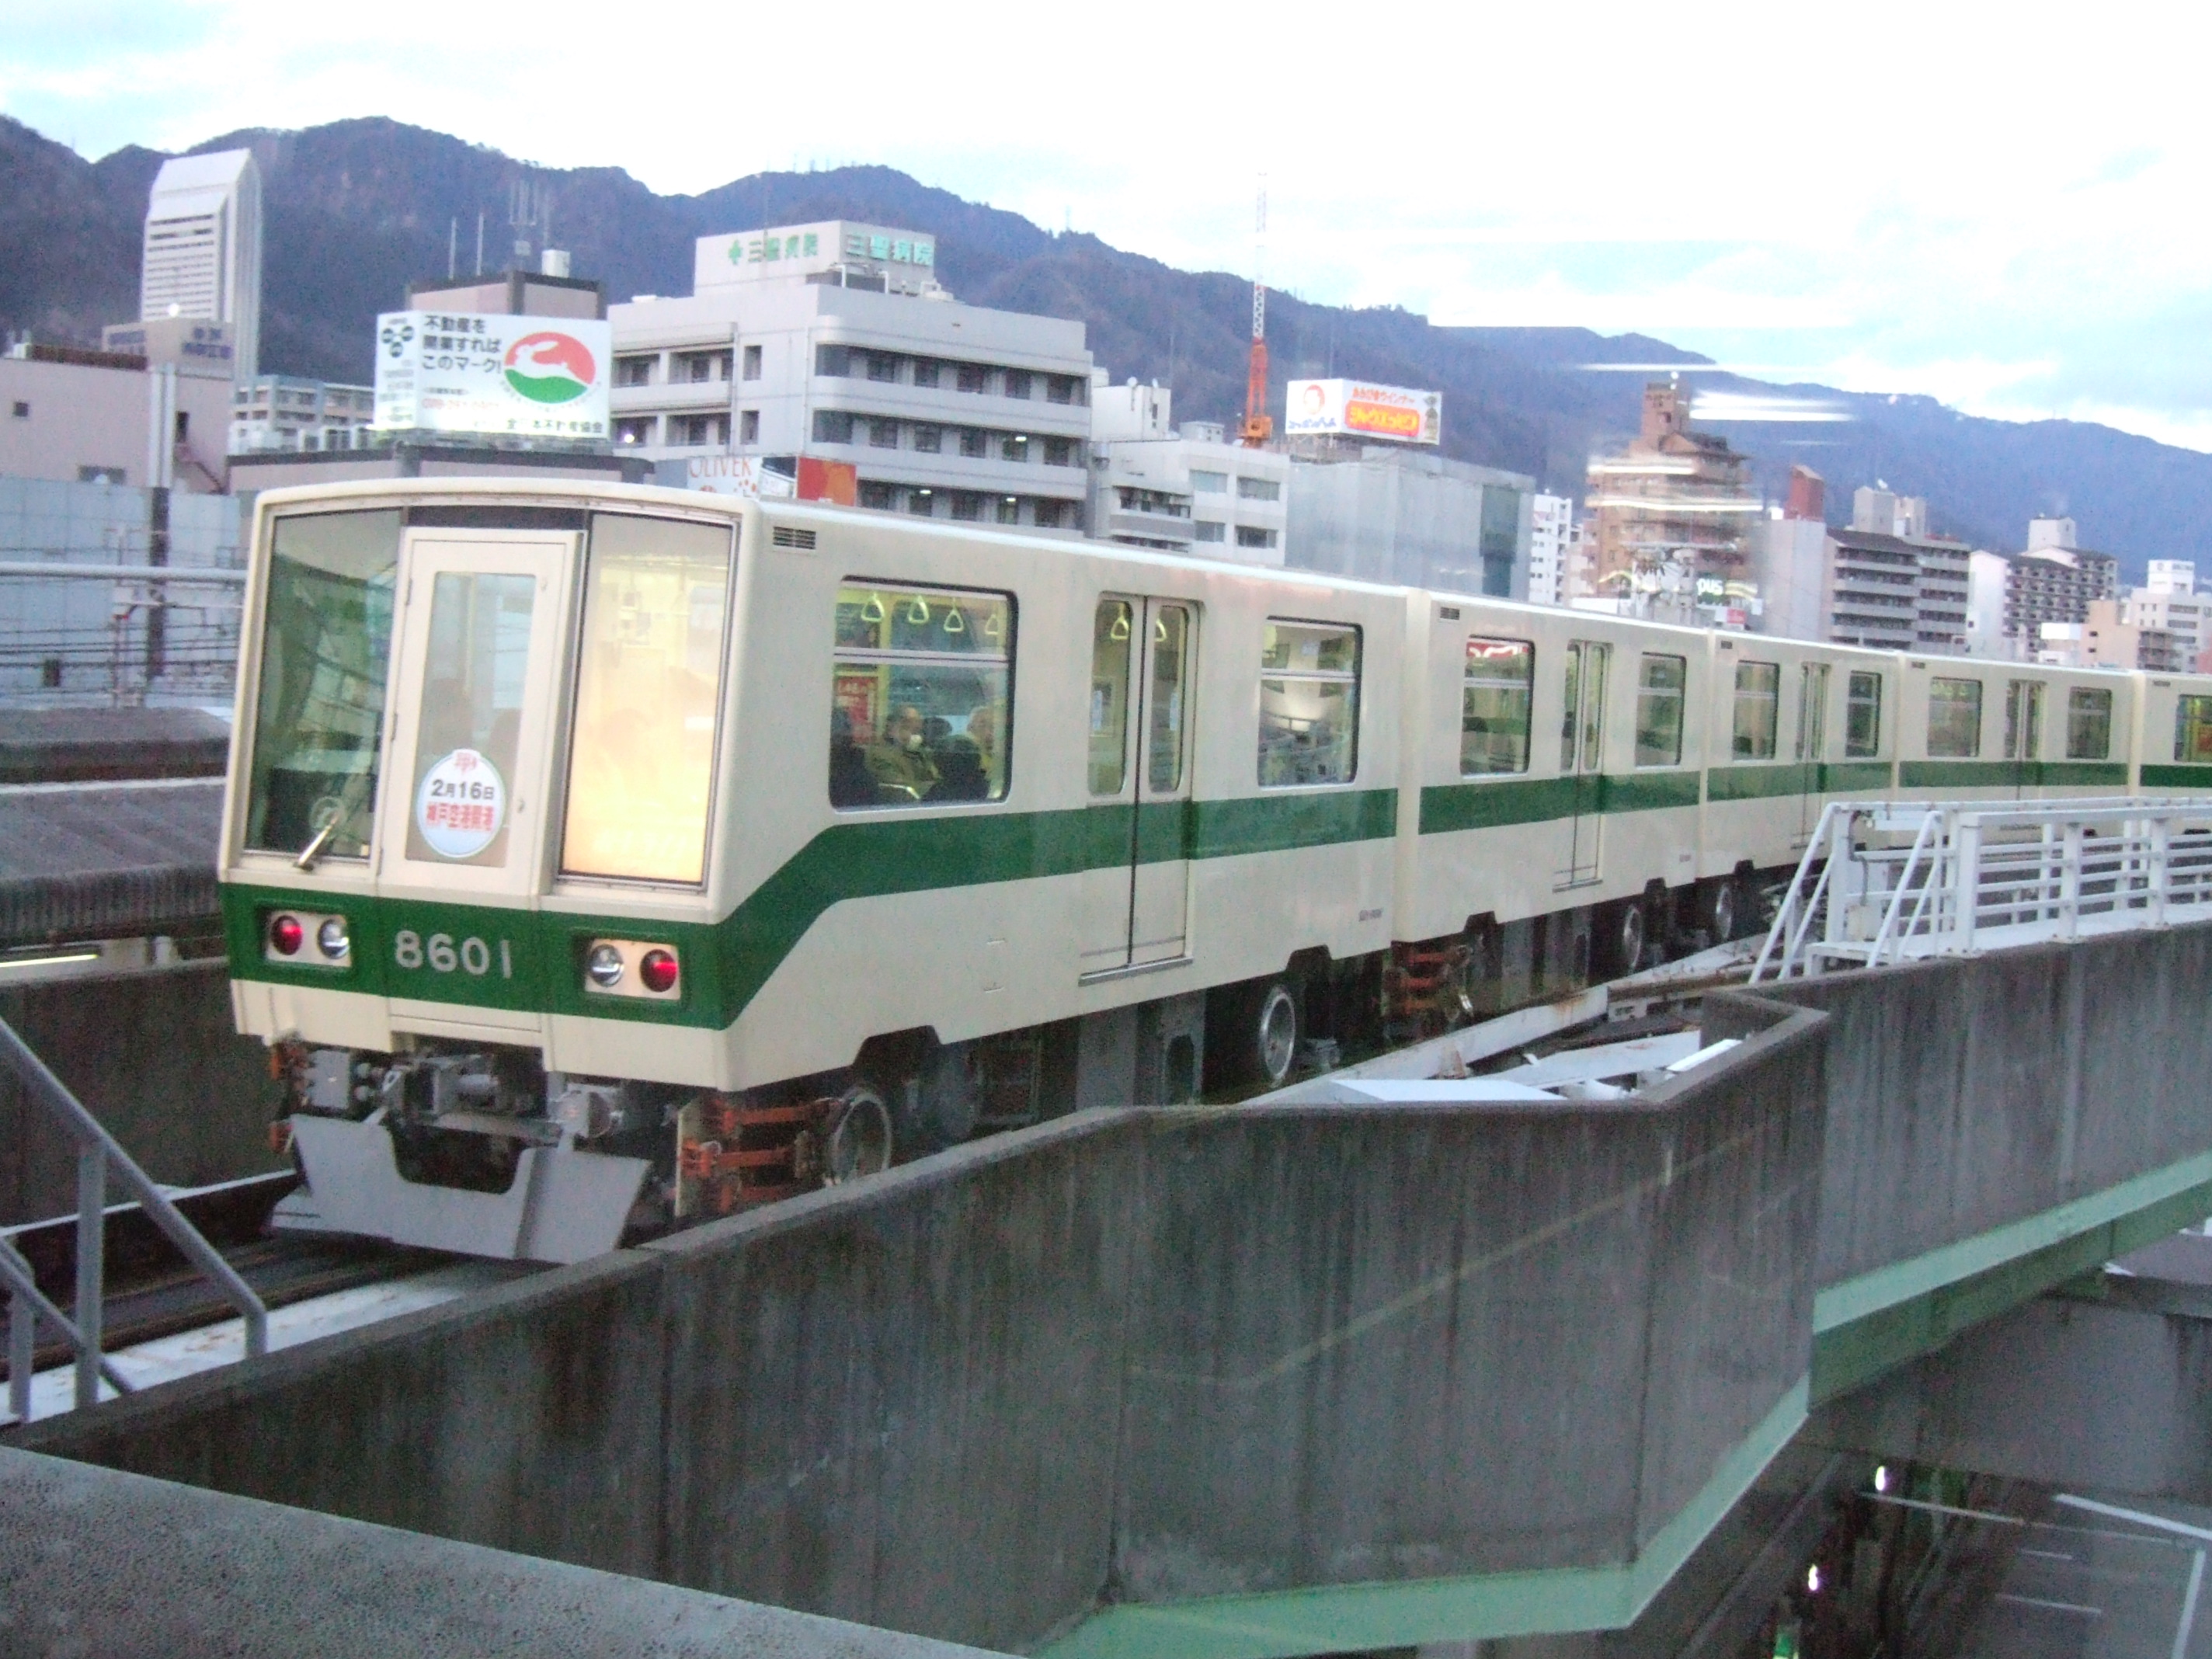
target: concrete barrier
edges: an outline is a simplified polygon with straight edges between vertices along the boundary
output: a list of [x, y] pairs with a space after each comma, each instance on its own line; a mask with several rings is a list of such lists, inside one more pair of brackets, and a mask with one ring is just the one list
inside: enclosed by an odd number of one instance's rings
[[1111, 1649], [1135, 1614], [1172, 1620], [1190, 1651], [1287, 1654], [1546, 1629], [1547, 1608], [1573, 1607], [1590, 1627], [1628, 1624], [1796, 1427], [1804, 1410], [1822, 1103], [1819, 1017], [1771, 1007], [1742, 1048], [1637, 1101], [1548, 1106], [1285, 1107], [1085, 1113], [478, 1297], [15, 1431], [15, 1444], [161, 1478], [991, 1648]]
[[528, 1654], [538, 1659], [698, 1659], [742, 1653], [784, 1659], [976, 1659], [976, 1650], [15, 1451], [0, 1453], [0, 1651], [19, 1656], [225, 1654], [237, 1659], [389, 1659], [393, 1654]]
[[[1832, 1399], [2061, 1282], [2212, 1212], [2212, 1018], [2206, 1018], [2206, 988], [2212, 985], [2212, 924], [2195, 924], [1762, 988], [1759, 995], [1827, 1013], [1827, 1149], [1821, 1196], [1814, 1396]], [[1736, 1030], [1730, 998], [1709, 1003], [1707, 1036]]]
[[[279, 1168], [266, 1133], [281, 1092], [268, 1072], [266, 1049], [234, 1030], [225, 963], [194, 962], [113, 975], [89, 975], [0, 988], [0, 1018], [4, 1018], [158, 1182], [183, 1187], [207, 1185]], [[0, 1224], [13, 1224], [75, 1211], [75, 1147], [21, 1097], [13, 1074], [0, 1067]]]

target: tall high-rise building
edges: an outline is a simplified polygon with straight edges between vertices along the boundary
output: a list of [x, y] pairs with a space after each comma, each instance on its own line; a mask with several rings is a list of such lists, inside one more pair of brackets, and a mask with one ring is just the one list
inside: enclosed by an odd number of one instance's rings
[[143, 320], [177, 318], [215, 321], [228, 325], [235, 379], [249, 381], [258, 375], [258, 342], [262, 273], [262, 209], [258, 173], [251, 151], [242, 149], [175, 158], [163, 163], [151, 191], [144, 229], [140, 316]]
[[1540, 493], [1533, 495], [1528, 560], [1528, 599], [1534, 604], [1564, 605], [1568, 596], [1569, 565], [1575, 532], [1574, 502], [1566, 497]]
[[1739, 611], [1754, 595], [1748, 567], [1748, 534], [1765, 508], [1751, 485], [1748, 460], [1721, 437], [1692, 428], [1690, 394], [1673, 382], [1658, 381], [1644, 389], [1641, 431], [1623, 454], [1593, 458], [1584, 509], [1595, 538], [1594, 583], [1599, 593], [1665, 620], [1711, 622]]

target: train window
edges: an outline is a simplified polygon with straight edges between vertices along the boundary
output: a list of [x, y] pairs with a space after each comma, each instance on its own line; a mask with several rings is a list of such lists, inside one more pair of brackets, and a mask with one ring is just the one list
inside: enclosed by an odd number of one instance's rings
[[1882, 680], [1879, 672], [1854, 671], [1849, 677], [1847, 693], [1845, 757], [1857, 759], [1875, 757], [1879, 753], [1881, 732]]
[[830, 804], [846, 809], [997, 800], [1006, 794], [1011, 739], [1010, 705], [1015, 606], [1009, 593], [946, 590], [848, 580], [836, 600], [834, 678], [829, 781]]
[[1355, 775], [1361, 644], [1359, 629], [1355, 626], [1269, 619], [1263, 635], [1257, 776], [1262, 788], [1349, 782]]
[[2177, 699], [2174, 751], [2175, 762], [2187, 763], [2212, 763], [2212, 696], [2185, 695]]
[[[413, 861], [446, 860], [493, 868], [505, 867], [511, 841], [497, 806], [466, 803], [484, 787], [477, 769], [488, 762], [491, 784], [518, 778], [518, 744], [526, 691], [538, 579], [528, 573], [439, 570], [433, 579], [424, 655], [414, 775], [407, 799], [418, 803], [408, 819], [405, 857]], [[494, 830], [487, 842], [468, 833], [471, 812]], [[458, 842], [444, 840], [457, 827], [462, 833]]]
[[1747, 661], [1737, 664], [1735, 674], [1732, 756], [1736, 760], [1772, 759], [1776, 754], [1778, 726], [1779, 664]]
[[1093, 653], [1089, 714], [1089, 787], [1092, 795], [1117, 795], [1126, 781], [1127, 729], [1133, 608], [1131, 601], [1110, 599], [1102, 600], [1095, 611]]
[[2066, 754], [2068, 759], [2100, 761], [2109, 757], [2113, 694], [2107, 689], [2074, 687], [2069, 691]]
[[1981, 727], [1983, 686], [1978, 679], [1937, 678], [1930, 681], [1926, 753], [1932, 758], [1971, 758], [1978, 756]]
[[593, 515], [589, 533], [561, 868], [568, 874], [695, 884], [703, 879], [731, 576], [732, 532], [725, 526], [604, 513]]
[[1686, 671], [1686, 659], [1674, 655], [1647, 653], [1641, 656], [1638, 694], [1634, 764], [1638, 768], [1676, 766], [1681, 760]]
[[1532, 641], [1477, 637], [1467, 641], [1463, 685], [1460, 769], [1462, 776], [1522, 773], [1528, 769], [1530, 756], [1534, 649]]
[[342, 858], [365, 857], [376, 796], [402, 520], [397, 510], [280, 516], [273, 526], [244, 841], [249, 848], [296, 854], [327, 828], [325, 854]]
[[1151, 683], [1148, 692], [1146, 789], [1156, 793], [1171, 793], [1181, 787], [1183, 766], [1184, 710], [1186, 707], [1191, 612], [1187, 606], [1152, 604]]

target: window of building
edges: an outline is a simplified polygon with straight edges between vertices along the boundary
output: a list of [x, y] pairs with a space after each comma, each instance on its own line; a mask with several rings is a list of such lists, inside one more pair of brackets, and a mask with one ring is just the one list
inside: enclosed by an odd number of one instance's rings
[[813, 429], [813, 438], [817, 442], [838, 444], [850, 443], [854, 438], [854, 418], [849, 412], [823, 410], [816, 411]]
[[913, 447], [918, 452], [930, 453], [941, 453], [944, 428], [935, 425], [918, 424], [913, 429]]
[[1034, 506], [1034, 521], [1038, 527], [1056, 529], [1066, 527], [1072, 503], [1056, 500], [1038, 500]]
[[899, 358], [894, 354], [872, 351], [865, 354], [866, 378], [872, 382], [895, 383], [899, 380]]
[[1239, 475], [1237, 480], [1237, 493], [1240, 499], [1268, 501], [1278, 501], [1280, 496], [1280, 486], [1278, 481]]
[[858, 489], [858, 502], [862, 507], [886, 511], [892, 510], [896, 504], [896, 490], [891, 483], [878, 481], [860, 481]]
[[911, 516], [934, 517], [935, 491], [926, 488], [919, 488], [909, 490], [907, 501], [907, 509]]
[[1203, 543], [1224, 543], [1225, 539], [1226, 525], [1219, 521], [1195, 520], [1194, 526], [1195, 540]]
[[671, 445], [683, 447], [702, 447], [714, 441], [714, 417], [702, 416], [675, 416], [669, 417]]
[[274, 524], [265, 587], [264, 621], [244, 837], [248, 848], [297, 854], [327, 825], [336, 824], [323, 849], [331, 858], [365, 857], [375, 806], [402, 520], [397, 510], [282, 516]]
[[1872, 758], [1878, 755], [1881, 743], [1882, 684], [1881, 674], [1872, 672], [1853, 672], [1849, 678], [1847, 690], [1845, 751], [1846, 758]]
[[714, 372], [720, 362], [719, 354], [711, 353], [679, 353], [672, 358], [673, 380], [679, 384], [694, 384], [708, 382], [717, 378]]
[[1074, 441], [1063, 437], [1053, 437], [1046, 440], [1044, 447], [1044, 462], [1048, 465], [1064, 466], [1079, 465], [1074, 451]]
[[12, 417], [19, 419], [28, 419], [31, 415], [31, 404], [27, 401], [16, 400], [12, 403]]
[[703, 879], [730, 585], [732, 536], [726, 526], [602, 513], [591, 519], [562, 858], [564, 873], [691, 884]]
[[1033, 376], [1030, 372], [1008, 369], [1004, 374], [1004, 395], [1008, 398], [1026, 400], [1032, 396]]
[[2177, 763], [2194, 764], [2212, 763], [2212, 696], [2185, 695], [2177, 699], [2174, 749], [2174, 759]]
[[641, 386], [651, 384], [656, 360], [653, 355], [617, 358], [615, 385], [624, 387]]
[[126, 470], [120, 467], [94, 465], [80, 465], [77, 469], [77, 481], [81, 483], [122, 485], [126, 483]]
[[743, 380], [756, 380], [763, 377], [763, 348], [759, 344], [750, 344], [743, 349], [742, 369]]
[[2103, 761], [2110, 756], [2112, 694], [2109, 689], [2075, 687], [2069, 691], [2066, 754], [2069, 760]]
[[934, 388], [940, 385], [942, 364], [933, 359], [919, 358], [915, 361], [913, 374], [913, 384], [918, 387]]
[[1236, 541], [1239, 547], [1255, 549], [1273, 549], [1276, 544], [1278, 532], [1273, 530], [1241, 526], [1237, 528]]
[[994, 504], [996, 522], [1004, 525], [1015, 525], [1019, 523], [1019, 501], [1018, 496], [1007, 495], [998, 499]]
[[817, 345], [816, 358], [816, 374], [820, 376], [848, 377], [851, 370], [849, 349], [842, 345]]
[[1352, 625], [1269, 619], [1263, 635], [1257, 780], [1262, 788], [1348, 783], [1355, 776], [1361, 630]]
[[1681, 656], [1644, 653], [1640, 660], [1636, 723], [1634, 764], [1638, 768], [1675, 766], [1681, 761], [1686, 679], [1686, 659]]
[[950, 516], [954, 520], [966, 521], [980, 521], [983, 519], [986, 497], [979, 492], [967, 491], [954, 491], [951, 495]]
[[834, 682], [829, 773], [830, 804], [846, 809], [997, 800], [1006, 793], [1011, 734], [1010, 704], [1015, 611], [1012, 594], [879, 586], [854, 580], [841, 586], [836, 605]]
[[1979, 680], [1938, 678], [1930, 681], [1926, 753], [1931, 757], [1971, 758], [1978, 755], [1981, 729], [1983, 687]]
[[1008, 434], [1001, 435], [1000, 445], [1001, 458], [1008, 461], [1026, 462], [1030, 458], [1030, 440], [1026, 434]]
[[1533, 701], [1534, 645], [1528, 641], [1474, 637], [1467, 641], [1462, 695], [1462, 724], [1460, 769], [1463, 777], [1525, 772], [1528, 767]]
[[984, 366], [969, 363], [957, 364], [956, 384], [957, 392], [970, 393], [981, 393], [987, 391], [988, 373]]
[[757, 444], [760, 437], [760, 411], [757, 410], [746, 410], [740, 412], [740, 442], [746, 444]]
[[1772, 663], [1743, 662], [1737, 665], [1735, 676], [1732, 756], [1736, 760], [1772, 759], [1778, 750], [1779, 665]]
[[1080, 383], [1076, 377], [1060, 375], [1047, 375], [1045, 384], [1046, 398], [1050, 403], [1067, 404], [1076, 402], [1078, 392]]
[[980, 428], [962, 428], [960, 435], [960, 453], [964, 457], [982, 459], [987, 453], [988, 434]]
[[1193, 493], [1218, 494], [1226, 493], [1228, 487], [1228, 475], [1222, 471], [1192, 469], [1189, 475]]
[[870, 445], [874, 447], [896, 449], [898, 446], [899, 423], [893, 420], [872, 420], [868, 423]]

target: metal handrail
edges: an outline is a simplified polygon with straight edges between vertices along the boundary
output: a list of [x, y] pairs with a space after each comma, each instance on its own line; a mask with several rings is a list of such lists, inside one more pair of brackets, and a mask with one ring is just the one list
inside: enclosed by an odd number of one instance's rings
[[127, 1392], [102, 1352], [106, 1182], [111, 1164], [125, 1188], [189, 1262], [215, 1283], [242, 1316], [246, 1355], [259, 1358], [267, 1349], [267, 1308], [258, 1295], [4, 1020], [0, 1020], [0, 1057], [15, 1072], [26, 1096], [41, 1107], [76, 1143], [78, 1200], [74, 1323], [38, 1291], [24, 1259], [9, 1245], [0, 1257], [0, 1277], [7, 1280], [10, 1293], [9, 1394], [11, 1412], [18, 1421], [27, 1420], [36, 1319], [44, 1316], [66, 1336], [76, 1355], [76, 1403], [80, 1408], [97, 1402], [100, 1378]]
[[[1785, 893], [1751, 975], [1753, 982], [1814, 973], [1841, 965], [1872, 968], [1928, 955], [1966, 953], [2046, 939], [2072, 940], [2091, 933], [2160, 926], [2212, 911], [2212, 801], [2105, 798], [2042, 802], [1833, 802], [1827, 805]], [[1877, 833], [1863, 845], [1854, 833], [1863, 821]], [[1915, 832], [1909, 849], [1891, 840], [1910, 827]], [[1827, 926], [1813, 936], [1823, 900]]]

